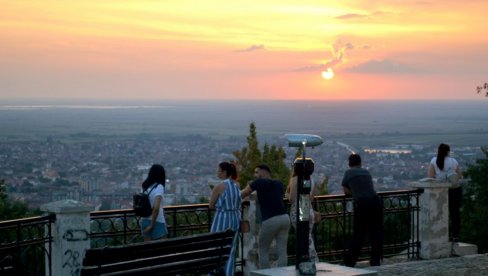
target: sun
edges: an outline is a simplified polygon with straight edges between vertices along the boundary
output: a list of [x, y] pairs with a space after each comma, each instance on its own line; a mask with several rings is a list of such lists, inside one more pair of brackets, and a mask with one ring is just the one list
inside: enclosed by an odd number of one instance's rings
[[328, 67], [326, 71], [322, 71], [322, 73], [321, 74], [324, 79], [329, 80], [333, 78], [334, 76], [334, 72], [329, 68]]

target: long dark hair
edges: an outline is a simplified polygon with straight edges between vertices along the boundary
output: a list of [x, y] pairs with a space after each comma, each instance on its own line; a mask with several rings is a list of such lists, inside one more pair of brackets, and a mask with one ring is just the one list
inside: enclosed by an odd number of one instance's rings
[[437, 167], [441, 170], [443, 170], [444, 169], [445, 159], [448, 155], [450, 151], [450, 149], [449, 145], [442, 143], [438, 146], [438, 148], [436, 162]]
[[238, 177], [236, 166], [232, 163], [228, 162], [222, 162], [218, 165], [221, 170], [226, 172], [226, 177], [229, 178], [229, 176], [232, 180], [237, 181]]
[[165, 170], [163, 166], [159, 164], [153, 164], [150, 169], [147, 177], [142, 184], [142, 189], [146, 190], [152, 185], [155, 183], [162, 184], [164, 188], [166, 180], [166, 177]]

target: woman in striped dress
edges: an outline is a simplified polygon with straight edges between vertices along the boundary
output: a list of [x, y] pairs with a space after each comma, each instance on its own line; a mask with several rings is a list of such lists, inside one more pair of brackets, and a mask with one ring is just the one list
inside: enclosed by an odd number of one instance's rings
[[229, 276], [234, 275], [234, 270], [235, 256], [237, 249], [238, 236], [240, 223], [240, 209], [241, 203], [240, 190], [237, 181], [237, 171], [234, 164], [227, 162], [223, 162], [219, 164], [217, 171], [217, 176], [224, 181], [216, 185], [212, 190], [209, 205], [210, 208], [215, 208], [216, 210], [211, 228], [211, 232], [217, 232], [232, 229], [236, 233], [234, 237], [233, 245], [230, 256], [225, 267], [225, 275]]

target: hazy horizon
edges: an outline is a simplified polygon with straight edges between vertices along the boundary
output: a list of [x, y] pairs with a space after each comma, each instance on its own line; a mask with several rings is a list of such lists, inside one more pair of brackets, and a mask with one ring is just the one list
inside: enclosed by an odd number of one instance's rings
[[325, 136], [356, 136], [360, 134], [375, 135], [398, 135], [398, 140], [407, 139], [415, 135], [433, 140], [448, 136], [453, 140], [468, 143], [472, 141], [488, 141], [488, 127], [485, 122], [488, 117], [488, 101], [405, 101], [392, 100], [388, 101], [164, 101], [138, 102], [134, 101], [81, 102], [61, 102], [42, 105], [15, 105], [3, 102], [0, 105], [0, 127], [2, 128], [1, 141], [5, 141], [40, 136], [53, 136], [74, 137], [90, 135], [97, 136], [184, 135], [194, 134], [216, 137], [226, 137], [247, 135], [250, 123], [255, 121], [259, 135], [274, 136], [281, 136], [287, 133], [311, 133]]

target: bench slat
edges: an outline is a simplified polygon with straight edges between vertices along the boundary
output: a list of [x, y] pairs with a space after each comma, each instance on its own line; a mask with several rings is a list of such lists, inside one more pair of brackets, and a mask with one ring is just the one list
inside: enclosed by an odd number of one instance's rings
[[200, 237], [195, 237], [193, 236], [186, 239], [179, 238], [177, 243], [172, 240], [165, 240], [149, 243], [130, 244], [126, 246], [109, 247], [93, 249], [89, 249], [85, 252], [85, 256], [83, 262], [83, 266], [101, 265], [125, 261], [132, 260], [136, 257], [143, 258], [154, 256], [180, 253], [208, 248], [225, 246], [232, 243], [233, 236], [211, 235], [207, 235]]
[[222, 252], [208, 252], [201, 255], [189, 254], [185, 256], [185, 258], [172, 259], [167, 257], [159, 257], [151, 259], [144, 259], [133, 262], [117, 263], [113, 265], [109, 265], [100, 267], [84, 267], [81, 275], [87, 276], [90, 275], [121, 275], [130, 274], [143, 271], [148, 272], [163, 273], [167, 274], [171, 273], [192, 272], [192, 273], [199, 272], [209, 272], [215, 268], [224, 266], [231, 250], [229, 250], [221, 255]]
[[235, 231], [228, 230], [223, 232], [201, 234], [188, 237], [183, 237], [157, 241], [93, 249], [86, 250], [85, 256], [83, 262], [82, 275], [113, 275], [124, 275], [127, 273], [141, 273], [143, 270], [145, 275], [151, 271], [157, 271], [156, 274], [161, 273], [165, 273], [192, 272], [196, 270], [201, 270], [204, 272], [208, 272], [223, 265], [229, 256]]

